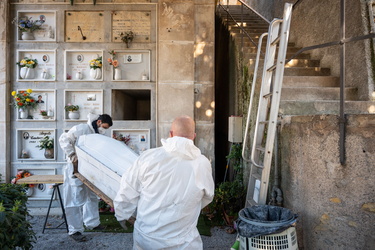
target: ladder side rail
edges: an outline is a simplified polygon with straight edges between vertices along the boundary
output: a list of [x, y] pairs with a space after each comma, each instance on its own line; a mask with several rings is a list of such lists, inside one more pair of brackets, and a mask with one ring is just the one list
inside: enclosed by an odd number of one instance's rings
[[263, 70], [262, 83], [260, 93], [256, 122], [254, 132], [253, 146], [251, 152], [251, 161], [254, 165], [258, 167], [262, 167], [262, 165], [255, 161], [255, 157], [257, 145], [260, 145], [263, 139], [264, 129], [264, 124], [259, 125], [261, 121], [264, 121], [267, 116], [267, 111], [268, 99], [262, 97], [266, 94], [270, 92], [270, 88], [272, 79], [272, 72], [268, 71], [267, 69], [274, 64], [276, 50], [276, 46], [271, 46], [272, 42], [278, 34], [280, 23], [280, 19], [274, 19], [271, 24], [269, 30], [269, 35], [267, 41], [266, 49], [266, 53]]
[[270, 171], [270, 167], [272, 163], [273, 150], [278, 116], [282, 85], [286, 57], [287, 45], [289, 34], [291, 14], [293, 4], [286, 3], [284, 9], [283, 22], [281, 26], [280, 40], [275, 77], [270, 114], [270, 117], [268, 127], [266, 144], [265, 151], [264, 164], [265, 168], [263, 169], [262, 176], [259, 198], [259, 204], [266, 204], [266, 199], [268, 190], [268, 186]]
[[257, 55], [254, 70], [254, 74], [253, 78], [251, 91], [248, 109], [246, 124], [243, 147], [242, 150], [242, 156], [243, 160], [247, 162], [251, 162], [251, 158], [246, 158], [245, 154], [246, 146], [246, 141], [247, 143], [249, 129], [252, 111], [253, 100], [255, 91], [255, 89], [257, 78], [258, 67], [260, 58], [261, 49], [262, 41], [265, 36], [268, 36], [268, 33], [263, 33], [260, 37], [258, 41]]
[[[279, 32], [280, 20], [276, 19], [270, 24], [269, 30], [269, 35], [266, 46], [266, 55], [264, 61], [262, 82], [260, 94], [260, 101], [259, 99], [257, 118], [255, 126], [254, 133], [253, 146], [251, 152], [251, 164], [246, 201], [245, 205], [253, 205], [258, 203], [259, 199], [259, 193], [255, 192], [257, 181], [261, 179], [254, 176], [258, 175], [259, 168], [263, 167], [257, 163], [260, 157], [260, 153], [255, 154], [256, 145], [261, 143], [263, 139], [264, 129], [264, 123], [260, 124], [259, 120], [265, 120], [264, 116], [267, 116], [267, 112], [268, 100], [262, 101], [263, 97], [262, 93], [266, 93], [270, 91], [270, 84], [272, 80], [272, 72], [267, 71], [274, 63], [276, 50], [276, 46], [271, 46], [272, 42], [277, 38]], [[261, 109], [262, 105], [265, 108]], [[262, 114], [262, 117], [259, 115]], [[260, 190], [260, 187], [257, 189]], [[267, 88], [267, 90], [263, 89]]]

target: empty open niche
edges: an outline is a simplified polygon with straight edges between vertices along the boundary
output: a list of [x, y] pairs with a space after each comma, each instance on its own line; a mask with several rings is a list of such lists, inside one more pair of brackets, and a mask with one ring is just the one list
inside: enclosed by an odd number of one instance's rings
[[112, 90], [112, 118], [115, 120], [151, 120], [151, 90], [116, 90]]

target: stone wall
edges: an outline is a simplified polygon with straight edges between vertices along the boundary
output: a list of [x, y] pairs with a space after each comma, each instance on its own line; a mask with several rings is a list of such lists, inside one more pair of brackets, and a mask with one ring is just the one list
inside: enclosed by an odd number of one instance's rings
[[[64, 120], [64, 89], [103, 89], [103, 97], [104, 113], [118, 114], [119, 110], [113, 110], [113, 99], [116, 94], [111, 90], [137, 89], [150, 90], [151, 119], [146, 121], [115, 121], [112, 129], [126, 128], [130, 129], [149, 128], [151, 132], [151, 147], [159, 146], [161, 138], [167, 138], [171, 123], [176, 116], [184, 114], [192, 116], [196, 122], [197, 137], [195, 142], [204, 154], [214, 163], [214, 119], [215, 111], [214, 88], [214, 27], [215, 2], [210, 0], [168, 0], [164, 1], [152, 0], [98, 0], [95, 6], [91, 1], [75, 0], [72, 6], [68, 0], [14, 0], [10, 1], [1, 1], [0, 8], [3, 20], [0, 25], [2, 59], [0, 75], [1, 100], [0, 107], [2, 111], [0, 117], [0, 173], [7, 177], [2, 181], [9, 181], [11, 175], [15, 175], [15, 170], [27, 166], [17, 160], [17, 152], [16, 129], [48, 127], [56, 130], [56, 139], [65, 130], [78, 123]], [[94, 82], [85, 81], [81, 83], [73, 81], [67, 82], [64, 75], [64, 50], [103, 50], [103, 64], [107, 64], [108, 50], [126, 50], [125, 44], [111, 41], [111, 13], [129, 10], [151, 11], [151, 34], [149, 42], [132, 42], [130, 49], [139, 50], [149, 50], [151, 57], [150, 82], [120, 82], [112, 81], [112, 73], [108, 65], [103, 66], [104, 81]], [[17, 112], [9, 106], [11, 90], [24, 88], [56, 90], [56, 120], [45, 122], [21, 122], [17, 120]], [[38, 11], [56, 11], [57, 29], [55, 33], [57, 41], [28, 43], [17, 40], [16, 28], [11, 22], [19, 10]], [[21, 49], [32, 50], [56, 50], [56, 81], [49, 82], [35, 81], [21, 82], [17, 81], [18, 69], [15, 64], [17, 51]], [[103, 27], [103, 36], [101, 42], [66, 42], [64, 29], [65, 11], [103, 11], [104, 18]], [[58, 146], [56, 161], [50, 162], [32, 161], [32, 168], [55, 169], [59, 174], [64, 163], [64, 154]], [[11, 130], [10, 123], [14, 125]]]
[[[340, 22], [340, 1], [325, 1], [301, 0], [293, 8], [290, 36], [289, 40], [301, 48], [326, 43], [339, 41], [341, 39]], [[374, 83], [372, 69], [372, 49], [370, 39], [346, 43], [345, 78], [345, 86], [351, 86], [358, 87], [358, 95], [360, 100], [369, 100], [373, 99]], [[367, 2], [359, 0], [345, 1], [346, 7], [345, 38], [350, 38], [367, 34], [369, 33], [369, 14]], [[321, 60], [321, 67], [330, 68], [333, 76], [340, 76], [340, 46], [337, 45], [329, 47], [307, 51], [306, 53], [310, 53], [313, 59]], [[253, 0], [248, 0], [249, 5], [253, 7], [261, 14], [265, 16], [270, 20], [276, 17], [282, 18], [283, 6], [285, 2], [296, 3], [296, 0], [274, 0], [272, 4], [266, 6], [265, 1]]]
[[9, 5], [8, 0], [0, 1], [0, 18], [1, 22], [0, 23], [0, 101], [0, 122], [0, 178], [2, 182], [10, 179], [10, 168], [9, 161], [10, 149], [9, 145], [10, 137], [4, 135], [9, 135], [10, 127], [10, 113], [9, 104], [10, 100], [9, 89], [10, 89], [9, 82], [9, 68], [6, 66], [8, 62], [9, 56], [9, 30], [7, 26], [8, 25], [4, 25], [9, 17]]
[[374, 228], [375, 214], [375, 141], [373, 136], [375, 127], [375, 115], [349, 115], [346, 139], [346, 165], [340, 165], [338, 143], [339, 137], [338, 116], [309, 116], [285, 117], [282, 122], [279, 150], [281, 154], [282, 188], [284, 195], [284, 206], [292, 210], [299, 215], [297, 226], [297, 232], [300, 249], [371, 249], [375, 244]]

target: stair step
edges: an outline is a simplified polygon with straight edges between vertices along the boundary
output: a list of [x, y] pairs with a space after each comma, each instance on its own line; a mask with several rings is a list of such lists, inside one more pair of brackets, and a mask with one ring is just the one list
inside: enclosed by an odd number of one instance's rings
[[[268, 32], [268, 28], [264, 28], [252, 27], [247, 26], [242, 28], [244, 29], [244, 30], [249, 33], [250, 32], [258, 33], [262, 34]], [[235, 32], [242, 30], [241, 28], [234, 24], [232, 25], [230, 25], [226, 28], [231, 32]]]
[[[340, 101], [287, 101], [281, 100], [279, 112], [285, 115], [306, 115], [333, 114], [338, 115], [340, 111]], [[375, 101], [345, 101], [344, 112], [346, 114], [375, 114]]]
[[[244, 46], [243, 49], [244, 52], [249, 53], [256, 53], [257, 51], [257, 47], [253, 46], [252, 47], [248, 46]], [[288, 47], [287, 52], [287, 54], [290, 54], [291, 56], [296, 53], [299, 49], [300, 48], [292, 47]], [[290, 62], [289, 65], [293, 65], [293, 62]], [[263, 47], [265, 48], [265, 46], [261, 46]], [[265, 49], [263, 50], [265, 51]]]
[[329, 76], [330, 74], [330, 70], [329, 68], [313, 67], [293, 67], [291, 68], [285, 68], [284, 73], [285, 76]]
[[[327, 100], [340, 100], [340, 87], [285, 87], [283, 86], [281, 94], [281, 100], [288, 100], [292, 101], [294, 100], [303, 101], [312, 100], [310, 101]], [[349, 101], [353, 101], [357, 100], [357, 88], [349, 87], [345, 89], [345, 99]]]
[[[301, 54], [297, 56], [296, 59], [310, 59], [310, 54]], [[246, 53], [245, 51], [244, 56], [244, 57], [251, 58], [256, 58], [256, 53]], [[288, 58], [294, 55], [294, 53], [288, 53], [287, 51], [286, 56]], [[265, 52], [265, 50], [261, 50], [264, 52]]]
[[[303, 59], [294, 59], [286, 65], [284, 66], [287, 67], [318, 67], [320, 66], [320, 62], [319, 60]], [[249, 59], [249, 64], [251, 69], [254, 64], [255, 67], [256, 60], [254, 59]], [[264, 64], [264, 59], [260, 59], [259, 62], [259, 69], [263, 69], [262, 68]], [[297, 77], [296, 75], [295, 77]]]
[[283, 86], [288, 87], [339, 87], [339, 77], [329, 76], [284, 76], [283, 81]]

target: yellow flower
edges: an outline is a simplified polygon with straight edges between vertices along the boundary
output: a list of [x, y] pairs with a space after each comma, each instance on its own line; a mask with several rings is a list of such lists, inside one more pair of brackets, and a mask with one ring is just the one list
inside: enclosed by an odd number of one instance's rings
[[26, 102], [30, 102], [30, 99], [28, 98], [26, 98]]
[[23, 59], [23, 61], [22, 59], [20, 63], [23, 64], [27, 64], [27, 61]]
[[31, 89], [27, 89], [27, 92], [31, 94], [32, 92], [32, 90]]
[[16, 95], [16, 91], [12, 91], [11, 95], [12, 93], [12, 96], [14, 96]]

